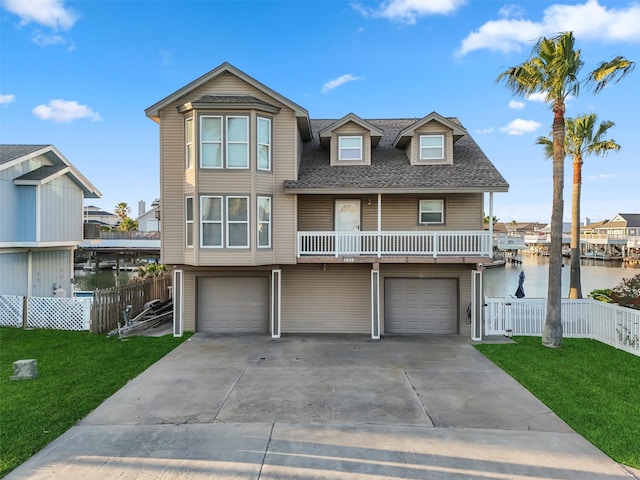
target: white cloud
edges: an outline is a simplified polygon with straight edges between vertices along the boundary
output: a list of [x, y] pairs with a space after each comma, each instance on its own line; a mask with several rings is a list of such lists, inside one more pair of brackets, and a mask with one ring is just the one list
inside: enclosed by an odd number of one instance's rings
[[513, 51], [521, 51], [523, 46], [529, 46], [540, 37], [554, 35], [563, 31], [573, 31], [577, 38], [594, 40], [640, 42], [640, 3], [631, 3], [625, 8], [608, 8], [599, 4], [597, 0], [587, 0], [584, 4], [572, 5], [552, 5], [546, 9], [541, 22], [535, 22], [518, 18], [508, 18], [514, 11], [510, 9], [500, 11], [500, 15], [508, 17], [490, 21], [468, 35], [462, 42], [456, 54], [461, 57], [474, 50], [486, 49], [505, 53]]
[[67, 49], [70, 51], [75, 50], [75, 46], [74, 42], [70, 42], [65, 38], [57, 34], [48, 34], [44, 33], [39, 30], [35, 30], [32, 34], [31, 39], [35, 44], [42, 47], [55, 46], [67, 45]]
[[78, 17], [69, 9], [64, 4], [64, 0], [3, 0], [4, 7], [9, 11], [19, 16], [22, 26], [32, 22], [54, 29], [69, 29], [74, 25]]
[[519, 118], [510, 122], [507, 126], [500, 128], [500, 131], [507, 133], [509, 135], [522, 135], [526, 133], [530, 133], [535, 131], [540, 128], [542, 124], [533, 120], [524, 120]]
[[494, 127], [487, 127], [489, 128], [480, 129], [476, 129], [476, 133], [481, 134], [489, 134], [493, 132], [494, 131]]
[[352, 74], [346, 74], [339, 77], [324, 84], [322, 88], [321, 93], [327, 93], [332, 90], [348, 82], [360, 80], [360, 77], [353, 76]]
[[0, 104], [7, 104], [11, 103], [15, 101], [15, 95], [11, 94], [0, 94]]
[[514, 109], [517, 110], [525, 108], [526, 104], [525, 102], [521, 102], [513, 100], [511, 100], [508, 105], [510, 109]]
[[540, 92], [536, 92], [531, 94], [526, 97], [528, 101], [544, 103], [546, 103], [546, 93]]
[[86, 105], [82, 105], [75, 101], [69, 101], [61, 99], [55, 99], [50, 101], [48, 105], [39, 105], [33, 109], [33, 113], [39, 118], [43, 120], [51, 120], [62, 123], [84, 118], [88, 118], [93, 121], [97, 121], [101, 120], [101, 116]]
[[432, 15], [446, 15], [456, 10], [466, 3], [467, 0], [387, 0], [379, 5], [377, 9], [366, 8], [359, 4], [352, 5], [355, 9], [365, 16], [375, 16], [384, 18], [409, 24], [415, 24], [418, 17]]

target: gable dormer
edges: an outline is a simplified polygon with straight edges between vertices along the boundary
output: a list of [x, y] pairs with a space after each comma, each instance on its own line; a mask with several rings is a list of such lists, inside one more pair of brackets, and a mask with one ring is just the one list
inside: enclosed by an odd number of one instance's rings
[[349, 114], [328, 126], [319, 132], [320, 141], [322, 146], [330, 150], [330, 166], [371, 165], [371, 151], [378, 143], [382, 136], [383, 132], [370, 123], [362, 119], [353, 113]]
[[422, 165], [453, 164], [453, 144], [468, 132], [454, 119], [443, 117], [435, 112], [433, 112], [400, 132], [392, 144], [398, 148], [404, 148], [411, 165]]

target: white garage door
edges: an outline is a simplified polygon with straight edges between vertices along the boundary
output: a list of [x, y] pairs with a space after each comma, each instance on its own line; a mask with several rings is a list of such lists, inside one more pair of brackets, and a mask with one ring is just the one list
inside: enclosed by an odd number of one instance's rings
[[388, 333], [409, 334], [457, 334], [457, 279], [451, 279], [387, 278], [385, 282], [385, 317], [384, 331]]
[[221, 333], [266, 333], [268, 324], [269, 298], [268, 292], [269, 282], [267, 277], [215, 277], [215, 278], [198, 278], [198, 331]]

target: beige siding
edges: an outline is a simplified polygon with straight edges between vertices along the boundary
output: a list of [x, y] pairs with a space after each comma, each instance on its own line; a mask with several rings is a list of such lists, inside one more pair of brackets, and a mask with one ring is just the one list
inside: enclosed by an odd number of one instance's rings
[[[382, 201], [381, 218], [382, 230], [387, 231], [448, 230], [479, 230], [483, 229], [482, 204], [482, 194], [457, 194], [437, 195], [382, 195]], [[300, 195], [298, 201], [298, 227], [300, 231], [333, 231], [334, 201], [338, 198], [350, 198], [350, 196], [316, 195]], [[418, 225], [418, 203], [420, 199], [445, 199], [445, 225]], [[377, 194], [368, 196], [356, 197], [362, 199], [362, 231], [377, 231]], [[371, 205], [368, 205], [368, 198], [371, 198]]]
[[370, 265], [351, 265], [329, 264], [325, 272], [319, 264], [282, 268], [282, 318], [281, 329], [283, 334], [290, 333], [348, 333], [371, 334]]
[[197, 308], [196, 297], [196, 278], [194, 272], [185, 271], [183, 277], [184, 281], [183, 292], [184, 299], [183, 303], [184, 313], [184, 322], [183, 327], [184, 331], [189, 331], [194, 332], [196, 327], [196, 312]]
[[[267, 95], [229, 73], [224, 73], [192, 91], [160, 112], [162, 220], [162, 259], [167, 263], [184, 263], [200, 265], [250, 265], [273, 262], [276, 258], [279, 263], [295, 263], [295, 245], [297, 222], [295, 215], [295, 197], [285, 194], [281, 186], [284, 181], [296, 178], [300, 139], [294, 112]], [[185, 172], [184, 145], [184, 115], [176, 110], [178, 106], [197, 99], [206, 94], [217, 95], [251, 95], [282, 109], [278, 114], [265, 116], [272, 119], [272, 174], [256, 170], [255, 141], [250, 141], [250, 170], [232, 170], [196, 169]], [[250, 229], [251, 249], [247, 251], [211, 251], [198, 248], [199, 238], [199, 198], [200, 194], [233, 194], [250, 196]], [[255, 241], [256, 219], [256, 198], [259, 194], [273, 196], [273, 227], [272, 236], [274, 248], [273, 252], [256, 251]], [[184, 199], [186, 195], [194, 195], [194, 249], [185, 249], [185, 234]], [[258, 113], [246, 111], [251, 118], [250, 127], [250, 139], [255, 138], [255, 123]], [[196, 166], [199, 161], [198, 143], [196, 140], [194, 151]], [[202, 110], [197, 113], [211, 113], [213, 110]]]
[[[371, 165], [371, 139], [370, 132], [364, 128], [351, 121], [350, 121], [333, 131], [331, 135], [330, 158], [330, 162], [332, 166], [353, 165]], [[339, 146], [338, 136], [359, 136], [363, 137], [363, 157], [361, 161], [339, 161], [338, 145]]]
[[457, 307], [458, 311], [458, 333], [462, 336], [470, 336], [470, 324], [468, 323], [467, 308], [471, 300], [471, 267], [463, 265], [424, 265], [412, 264], [406, 265], [382, 264], [380, 268], [380, 300], [381, 332], [384, 332], [384, 279], [389, 278], [456, 278], [458, 281], [458, 303]]

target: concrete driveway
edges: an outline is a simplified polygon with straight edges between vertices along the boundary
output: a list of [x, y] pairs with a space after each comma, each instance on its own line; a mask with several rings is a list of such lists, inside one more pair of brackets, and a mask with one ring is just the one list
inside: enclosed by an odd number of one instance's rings
[[24, 479], [248, 479], [380, 479], [384, 478], [439, 479], [630, 479], [632, 475], [582, 438], [532, 395], [475, 350], [467, 339], [458, 337], [386, 338], [376, 342], [363, 337], [315, 336], [293, 336], [275, 340], [261, 336], [218, 336], [199, 333], [126, 385], [82, 421], [7, 476], [7, 480]]

